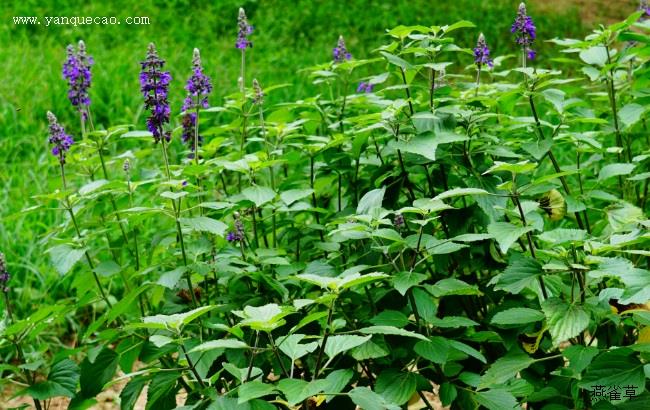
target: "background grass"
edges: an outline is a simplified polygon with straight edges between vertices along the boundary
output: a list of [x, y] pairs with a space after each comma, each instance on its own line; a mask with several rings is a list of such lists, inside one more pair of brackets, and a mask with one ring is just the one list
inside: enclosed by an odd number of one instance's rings
[[[373, 49], [385, 42], [384, 30], [400, 24], [444, 25], [463, 19], [473, 21], [478, 28], [465, 31], [457, 43], [472, 48], [479, 31], [484, 32], [495, 56], [515, 51], [509, 30], [519, 0], [466, 0], [444, 1], [430, 0], [362, 1], [235, 1], [231, 0], [193, 1], [186, 0], [96, 1], [89, 2], [24, 0], [3, 2], [0, 12], [0, 154], [3, 162], [0, 170], [0, 250], [6, 253], [13, 279], [12, 286], [21, 299], [15, 303], [24, 309], [39, 300], [56, 278], [46, 253], [49, 231], [61, 214], [52, 209], [29, 213], [19, 211], [37, 203], [31, 197], [59, 188], [56, 160], [51, 157], [46, 142], [46, 110], [52, 110], [73, 134], [79, 135], [77, 115], [67, 101], [65, 84], [61, 77], [61, 67], [67, 44], [83, 39], [96, 62], [93, 69], [92, 108], [98, 127], [107, 127], [112, 124], [133, 123], [144, 129], [138, 79], [139, 63], [144, 57], [147, 43], [154, 41], [174, 78], [170, 94], [172, 109], [179, 111], [184, 96], [183, 87], [188, 76], [193, 47], [200, 47], [205, 66], [215, 85], [211, 105], [219, 105], [223, 96], [236, 90], [240, 54], [234, 47], [238, 6], [244, 6], [255, 29], [252, 39], [255, 44], [248, 57], [248, 78], [257, 77], [263, 85], [292, 83], [273, 97], [279, 100], [303, 98], [316, 91], [299, 69], [329, 60], [338, 35], [343, 34], [353, 55], [358, 58], [372, 57]], [[529, 13], [534, 17], [540, 38], [583, 36], [601, 16], [595, 15], [593, 2], [585, 9], [580, 0], [566, 1], [529, 1]], [[152, 23], [147, 26], [39, 26], [16, 26], [11, 22], [14, 16], [73, 16], [148, 16]], [[635, 2], [625, 0], [611, 14], [614, 19], [628, 15], [635, 7]], [[539, 64], [549, 64], [550, 44], [538, 41]], [[469, 55], [460, 67], [472, 62]]]

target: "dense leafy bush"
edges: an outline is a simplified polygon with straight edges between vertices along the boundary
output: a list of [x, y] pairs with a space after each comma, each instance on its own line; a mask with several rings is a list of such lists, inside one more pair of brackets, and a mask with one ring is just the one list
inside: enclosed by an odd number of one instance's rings
[[[482, 39], [473, 51], [453, 37], [474, 24], [464, 21], [444, 26], [399, 26], [392, 29], [373, 59], [356, 59], [341, 37], [333, 51], [333, 61], [306, 69], [320, 94], [292, 102], [270, 104], [264, 99], [284, 86], [264, 87], [247, 75], [244, 64], [255, 34], [241, 12], [237, 44], [242, 58], [239, 86], [220, 106], [207, 99], [211, 89], [197, 50], [185, 73], [168, 73], [153, 44], [142, 56], [141, 89], [149, 115], [146, 125], [94, 124], [88, 94], [93, 64], [82, 44], [69, 50], [64, 72], [81, 127], [69, 124], [66, 131], [53, 114], [48, 115], [53, 168], [62, 175], [59, 189], [39, 196], [40, 208], [57, 207], [67, 218], [48, 234], [49, 256], [62, 279], [55, 289], [71, 297], [18, 318], [11, 313], [13, 283], [6, 263], [0, 264], [6, 315], [0, 325], [3, 380], [20, 383], [39, 409], [54, 397], [69, 396], [71, 408], [90, 408], [98, 394], [119, 379], [129, 380], [121, 392], [121, 409], [131, 409], [146, 385], [149, 409], [175, 408], [179, 390], [188, 393], [183, 408], [332, 408], [395, 409], [417, 401], [430, 409], [434, 391], [442, 405], [464, 409], [555, 408], [646, 408], [650, 402], [647, 387], [650, 315], [646, 303], [650, 297], [647, 203], [650, 154], [646, 118], [650, 96], [650, 24], [641, 10], [623, 22], [599, 28], [583, 40], [553, 39], [564, 57], [556, 59], [576, 76], [540, 67], [534, 58], [535, 28], [521, 7], [512, 32], [519, 47], [512, 56], [489, 50], [490, 38]], [[183, 112], [167, 104], [168, 84], [189, 77]], [[452, 67], [451, 61], [471, 61], [466, 68]], [[50, 334], [55, 324], [65, 335]]]

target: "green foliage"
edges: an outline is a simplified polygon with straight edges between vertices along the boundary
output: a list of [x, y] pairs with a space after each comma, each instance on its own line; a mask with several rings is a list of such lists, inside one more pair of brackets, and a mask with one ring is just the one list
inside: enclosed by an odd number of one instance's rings
[[[71, 399], [70, 408], [93, 407], [99, 394], [126, 378], [119, 406], [132, 410], [146, 388], [146, 409], [176, 409], [178, 397], [185, 397], [184, 407], [213, 409], [330, 408], [397, 409], [421, 399], [426, 405], [437, 384], [440, 402], [455, 409], [568, 408], [597, 408], [588, 391], [596, 384], [612, 387], [628, 385], [639, 401], [646, 400], [650, 287], [648, 265], [648, 131], [645, 117], [650, 100], [650, 24], [637, 13], [620, 23], [600, 27], [583, 40], [553, 39], [564, 52], [551, 69], [536, 61], [519, 68], [519, 58], [497, 53], [493, 69], [471, 63], [475, 24], [462, 19], [451, 25], [434, 25], [418, 16], [411, 26], [398, 25], [399, 10], [416, 11], [416, 5], [399, 7], [363, 24], [394, 24], [383, 38], [363, 39], [360, 31], [349, 36], [353, 60], [321, 63], [330, 53], [316, 53], [297, 64], [293, 57], [265, 63], [278, 69], [278, 77], [260, 76], [266, 100], [261, 102], [251, 79], [265, 72], [256, 55], [287, 56], [270, 43], [272, 27], [301, 44], [306, 36], [329, 38], [332, 33], [295, 28], [313, 21], [318, 10], [287, 9], [255, 3], [245, 5], [252, 20], [266, 12], [279, 18], [256, 25], [255, 51], [237, 54], [247, 65], [225, 59], [226, 69], [193, 131], [204, 140], [195, 157], [180, 141], [179, 115], [169, 127], [173, 140], [155, 145], [144, 127], [136, 88], [115, 104], [118, 78], [137, 78], [137, 60], [145, 52], [142, 36], [108, 35], [125, 58], [106, 59], [112, 51], [97, 46], [91, 123], [68, 106], [51, 101], [76, 141], [62, 167], [38, 145], [48, 169], [66, 172], [31, 199], [36, 205], [7, 217], [7, 221], [39, 220], [40, 244], [47, 252], [45, 268], [24, 267], [9, 256], [8, 270], [46, 271], [41, 283], [11, 279], [1, 291], [5, 308], [0, 325], [1, 374], [4, 380], [18, 381], [39, 409], [61, 395]], [[174, 95], [181, 93], [180, 67], [191, 68], [184, 44], [169, 43]], [[288, 69], [303, 69], [298, 97], [284, 86]], [[223, 23], [227, 2], [206, 8], [206, 21]], [[361, 80], [374, 86], [370, 92], [354, 92]], [[187, 4], [178, 0], [162, 7], [172, 12]], [[216, 68], [214, 55], [203, 60], [205, 67]], [[192, 35], [203, 50], [202, 28]], [[31, 28], [19, 27], [12, 34], [27, 36]], [[232, 86], [241, 68], [241, 89]], [[354, 13], [362, 4], [353, 2], [346, 13]], [[13, 133], [31, 125], [7, 126]], [[93, 34], [87, 44], [100, 42]], [[503, 6], [490, 2], [490, 11]]]

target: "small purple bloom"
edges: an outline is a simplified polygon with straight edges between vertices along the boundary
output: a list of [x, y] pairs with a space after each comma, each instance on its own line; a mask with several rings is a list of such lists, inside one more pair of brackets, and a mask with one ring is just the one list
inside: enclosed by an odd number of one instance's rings
[[8, 294], [9, 288], [7, 285], [10, 279], [10, 275], [7, 268], [5, 256], [1, 251], [0, 254], [0, 291]]
[[485, 39], [485, 38], [482, 32], [478, 38], [476, 46], [474, 49], [474, 54], [475, 62], [479, 69], [482, 65], [486, 65], [492, 68], [494, 63], [490, 57], [490, 51]]
[[243, 223], [241, 221], [239, 212], [234, 212], [235, 223], [235, 227], [234, 231], [229, 232], [226, 237], [227, 241], [232, 242], [236, 242], [244, 240], [245, 234]]
[[257, 79], [253, 79], [253, 90], [254, 94], [253, 99], [253, 103], [259, 105], [263, 104], [264, 99], [264, 95], [265, 95]]
[[244, 50], [248, 47], [253, 47], [253, 43], [248, 39], [248, 36], [251, 35], [254, 29], [253, 26], [248, 23], [247, 17], [243, 8], [240, 8], [238, 18], [238, 33], [237, 40], [235, 46], [239, 49]]
[[345, 60], [349, 60], [352, 58], [351, 53], [347, 50], [344, 39], [342, 35], [340, 35], [338, 41], [337, 46], [333, 50], [333, 59], [335, 63], [341, 63]]
[[522, 2], [519, 6], [517, 16], [511, 27], [511, 33], [515, 34], [515, 38], [518, 45], [522, 46], [529, 59], [534, 59], [535, 53], [530, 47], [536, 38], [536, 28], [530, 16], [528, 16], [525, 4]]
[[129, 160], [128, 158], [124, 160], [123, 167], [123, 171], [128, 174], [129, 173], [131, 169], [131, 165]]
[[162, 71], [165, 61], [159, 58], [154, 44], [150, 43], [148, 47], [147, 55], [145, 60], [141, 62], [142, 70], [140, 74], [140, 79], [141, 91], [144, 97], [145, 103], [145, 107], [151, 111], [151, 115], [147, 120], [147, 128], [153, 134], [154, 140], [157, 144], [163, 138], [169, 142], [171, 138], [171, 132], [164, 132], [164, 124], [169, 123], [171, 113], [168, 101], [168, 90], [169, 84], [172, 78], [169, 72]]
[[74, 143], [73, 137], [65, 133], [64, 127], [59, 124], [54, 114], [48, 111], [47, 116], [49, 124], [49, 135], [48, 142], [54, 145], [51, 151], [54, 156], [58, 157], [60, 164], [65, 164], [66, 153]]
[[357, 93], [365, 92], [366, 93], [372, 93], [374, 85], [369, 82], [360, 82], [356, 90]]
[[187, 180], [183, 180], [181, 185], [184, 187], [188, 185], [188, 184]]
[[68, 97], [73, 106], [77, 107], [78, 111], [82, 113], [84, 119], [87, 119], [87, 108], [91, 102], [88, 92], [91, 85], [91, 67], [94, 63], [93, 58], [87, 55], [85, 45], [83, 41], [79, 41], [77, 50], [76, 52], [73, 45], [68, 45], [66, 50], [67, 56], [62, 69], [63, 78], [67, 80], [69, 88], [68, 93]]
[[640, 0], [639, 7], [639, 11], [643, 11], [644, 13], [641, 18], [641, 20], [645, 20], [649, 18], [650, 16], [650, 5], [648, 1], [649, 0]]
[[403, 215], [401, 214], [396, 214], [394, 218], [393, 223], [396, 229], [400, 230], [401, 228], [405, 226], [405, 220]]
[[[200, 56], [199, 50], [195, 48], [193, 54], [193, 58], [192, 62], [193, 68], [193, 72], [188, 80], [185, 88], [188, 93], [183, 104], [182, 109], [185, 113], [182, 122], [183, 129], [182, 136], [182, 141], [186, 143], [194, 141], [194, 136], [197, 117], [196, 112], [187, 112], [190, 110], [195, 110], [199, 108], [208, 108], [208, 95], [212, 92], [211, 78], [204, 74]], [[194, 153], [198, 148], [192, 142], [191, 149], [193, 152], [189, 157], [194, 158]], [[198, 140], [199, 146], [202, 141], [202, 137], [199, 135]]]

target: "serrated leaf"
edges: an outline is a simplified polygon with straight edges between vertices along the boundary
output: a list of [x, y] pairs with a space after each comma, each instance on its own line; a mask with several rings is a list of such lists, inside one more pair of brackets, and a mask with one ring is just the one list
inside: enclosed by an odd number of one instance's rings
[[533, 227], [529, 226], [523, 227], [517, 226], [507, 222], [492, 222], [487, 227], [488, 231], [495, 239], [499, 245], [501, 252], [505, 254], [512, 245], [519, 238], [528, 232], [533, 230]]
[[482, 392], [476, 392], [474, 397], [479, 404], [490, 410], [506, 410], [519, 409], [520, 407], [515, 397], [507, 389], [492, 389]]
[[288, 206], [297, 201], [304, 198], [310, 196], [314, 192], [313, 189], [294, 189], [281, 192], [280, 195], [281, 200]]
[[417, 342], [414, 347], [415, 352], [422, 357], [434, 363], [443, 364], [447, 361], [448, 352], [449, 348], [449, 344], [445, 338], [437, 336], [433, 336], [430, 340]]
[[50, 255], [52, 263], [59, 274], [64, 275], [68, 273], [72, 268], [85, 254], [85, 250], [81, 249], [73, 248], [67, 245], [59, 245], [52, 248], [47, 251]]
[[276, 193], [271, 189], [267, 187], [259, 186], [252, 186], [254, 187], [249, 187], [243, 190], [241, 193], [244, 197], [254, 203], [258, 208], [265, 204], [272, 201], [275, 197]]
[[208, 217], [202, 216], [187, 218], [179, 218], [182, 225], [194, 231], [206, 232], [223, 237], [228, 227], [225, 223]]
[[395, 327], [391, 326], [368, 326], [370, 327], [365, 327], [358, 330], [360, 333], [373, 335], [374, 334], [393, 335], [409, 337], [416, 338], [421, 340], [428, 341], [426, 337], [420, 334]]
[[574, 229], [558, 228], [553, 230], [544, 232], [537, 237], [544, 242], [555, 244], [574, 243], [581, 242], [585, 240], [587, 236], [587, 232], [579, 229]]
[[304, 339], [305, 335], [303, 334], [291, 334], [293, 335], [284, 336], [277, 338], [277, 344], [278, 348], [293, 361], [304, 356], [309, 353], [315, 351], [318, 346], [317, 342], [301, 344], [299, 342]]
[[246, 343], [236, 339], [219, 339], [205, 342], [191, 349], [188, 353], [203, 352], [218, 349], [246, 349], [249, 347]]
[[394, 403], [398, 405], [402, 405], [408, 401], [415, 392], [417, 386], [416, 375], [410, 372], [401, 372], [389, 369], [382, 372], [377, 378], [375, 385], [375, 390], [389, 402]]
[[526, 257], [519, 257], [517, 258], [513, 258], [511, 262], [504, 272], [492, 280], [497, 282], [496, 290], [505, 290], [511, 293], [516, 294], [520, 293], [524, 288], [535, 286], [537, 279], [537, 277], [543, 273], [541, 264], [537, 260]]
[[558, 346], [562, 342], [578, 335], [588, 327], [590, 315], [581, 306], [574, 304], [569, 304], [556, 297], [545, 300], [542, 304], [542, 309], [545, 315], [554, 346]]
[[286, 397], [289, 404], [293, 406], [300, 402], [325, 390], [329, 385], [329, 381], [321, 379], [309, 382], [297, 379], [283, 379], [278, 383], [278, 387]]
[[493, 363], [481, 378], [478, 388], [479, 390], [504, 383], [509, 380], [514, 378], [521, 370], [525, 369], [534, 363], [534, 359], [524, 354], [516, 352], [502, 357]]
[[368, 387], [354, 387], [348, 394], [353, 402], [355, 404], [360, 408], [366, 410], [399, 410], [402, 408], [395, 404], [389, 402], [382, 396], [374, 392]]
[[635, 167], [635, 164], [625, 163], [617, 163], [613, 164], [607, 164], [601, 169], [599, 173], [598, 180], [601, 181], [617, 176], [626, 175], [632, 173]]
[[526, 308], [512, 308], [496, 313], [490, 323], [497, 325], [515, 325], [532, 323], [543, 320], [545, 317], [543, 313], [537, 310]]
[[430, 288], [431, 293], [436, 297], [441, 297], [451, 295], [480, 295], [481, 293], [476, 285], [471, 285], [461, 280], [453, 278], [447, 278], [439, 281]]
[[369, 335], [368, 336], [346, 335], [336, 335], [328, 337], [325, 347], [325, 354], [330, 358], [359, 346], [364, 343], [368, 341], [373, 336]]
[[269, 395], [275, 392], [276, 390], [274, 386], [270, 384], [267, 384], [257, 380], [252, 380], [242, 384], [237, 390], [238, 394], [238, 405], [243, 404], [250, 400]]
[[405, 295], [408, 290], [412, 287], [417, 285], [423, 281], [427, 279], [427, 276], [421, 273], [405, 271], [406, 272], [401, 272], [394, 276], [393, 279], [394, 288], [403, 296]]
[[368, 214], [372, 209], [377, 208], [381, 208], [386, 189], [387, 188], [383, 187], [379, 189], [372, 190], [363, 195], [363, 196], [359, 201], [356, 212], [358, 214]]
[[450, 198], [453, 197], [471, 195], [469, 196], [482, 195], [488, 195], [489, 192], [479, 188], [455, 188], [444, 192], [433, 198], [439, 200]]

